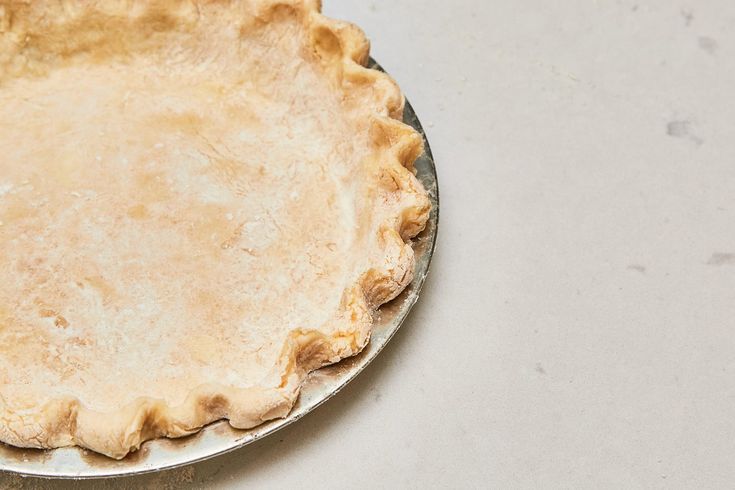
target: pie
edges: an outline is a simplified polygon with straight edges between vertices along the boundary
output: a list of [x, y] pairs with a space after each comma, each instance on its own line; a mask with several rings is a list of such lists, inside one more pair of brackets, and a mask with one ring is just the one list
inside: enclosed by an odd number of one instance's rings
[[236, 428], [248, 428], [288, 414], [309, 371], [358, 353], [368, 343], [375, 309], [398, 295], [412, 279], [414, 263], [411, 241], [424, 227], [431, 207], [426, 192], [413, 174], [413, 163], [423, 149], [420, 135], [401, 121], [404, 99], [396, 84], [385, 74], [365, 68], [370, 46], [356, 26], [322, 17], [316, 0], [62, 0], [54, 1], [0, 0], [0, 442], [22, 447], [51, 448], [76, 445], [119, 459], [151, 438], [184, 436], [223, 418]]

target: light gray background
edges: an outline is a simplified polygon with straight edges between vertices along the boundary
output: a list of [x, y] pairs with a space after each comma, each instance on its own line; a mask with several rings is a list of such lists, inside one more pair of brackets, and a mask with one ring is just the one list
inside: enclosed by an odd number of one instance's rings
[[[326, 13], [361, 24], [373, 41], [374, 55], [401, 84], [425, 124], [434, 149], [440, 176], [442, 211], [438, 250], [425, 292], [409, 321], [374, 364], [342, 393], [302, 421], [258, 443], [216, 460], [163, 474], [79, 487], [346, 488], [502, 487], [507, 488], [660, 488], [731, 487], [735, 478], [735, 131], [735, 4], [730, 0], [567, 0], [555, 2], [544, 0], [326, 0]], [[0, 475], [0, 488], [52, 488], [53, 484]]]

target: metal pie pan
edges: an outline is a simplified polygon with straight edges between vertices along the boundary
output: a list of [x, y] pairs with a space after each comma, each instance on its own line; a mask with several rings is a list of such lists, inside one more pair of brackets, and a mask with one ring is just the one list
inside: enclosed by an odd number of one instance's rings
[[[119, 461], [76, 447], [47, 450], [22, 449], [0, 444], [0, 470], [28, 476], [80, 479], [134, 475], [174, 468], [208, 459], [237, 449], [266, 436], [298, 420], [336, 394], [363, 370], [381, 351], [399, 328], [418, 299], [428, 271], [436, 241], [439, 211], [438, 183], [433, 157], [423, 129], [411, 105], [407, 101], [403, 120], [422, 134], [425, 142], [425, 151], [416, 162], [417, 176], [428, 192], [432, 203], [432, 211], [426, 229], [413, 241], [416, 260], [415, 279], [397, 299], [381, 307], [378, 312], [370, 342], [360, 354], [311, 373], [303, 385], [299, 398], [289, 415], [282, 419], [272, 420], [250, 430], [234, 430], [225, 420], [210, 424], [194, 435], [178, 439], [157, 439], [144, 443], [140, 450]], [[372, 59], [369, 67], [381, 70], [383, 69]]]

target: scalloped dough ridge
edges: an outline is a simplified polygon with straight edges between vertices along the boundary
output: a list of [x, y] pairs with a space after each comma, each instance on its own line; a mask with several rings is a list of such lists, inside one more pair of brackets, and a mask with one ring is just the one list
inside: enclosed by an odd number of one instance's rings
[[[413, 279], [414, 259], [410, 240], [424, 228], [430, 209], [428, 196], [411, 171], [423, 149], [420, 135], [401, 122], [404, 100], [398, 86], [385, 74], [365, 68], [370, 46], [359, 27], [321, 16], [319, 2], [308, 0], [199, 1], [63, 0], [54, 3], [0, 0], [0, 99], [2, 122], [0, 173], [0, 242], [3, 252], [0, 292], [0, 441], [20, 447], [53, 448], [76, 445], [119, 459], [151, 438], [185, 436], [214, 421], [226, 418], [234, 428], [250, 428], [288, 414], [309, 371], [359, 353], [369, 340], [375, 309], [398, 295]], [[139, 369], [155, 372], [150, 381], [141, 371], [143, 396], [101, 388], [87, 393], [77, 373], [113, 361], [122, 344]], [[121, 244], [110, 271], [56, 248], [73, 245], [99, 255], [108, 243]], [[16, 145], [27, 125], [37, 141], [68, 133], [68, 145], [38, 157], [39, 150]], [[99, 385], [135, 386], [135, 371], [116, 364], [100, 377]], [[207, 365], [220, 355], [237, 360], [238, 372], [223, 380], [224, 366], [210, 379]], [[320, 303], [293, 288], [301, 282], [337, 295]], [[175, 280], [150, 270], [156, 266], [194, 280], [190, 289], [171, 289]], [[178, 338], [159, 337], [153, 320], [163, 318], [176, 325]], [[127, 111], [150, 116], [148, 131], [131, 129]], [[34, 381], [34, 370], [47, 370], [58, 385], [52, 389]], [[99, 338], [83, 335], [85, 322], [99, 324], [109, 320]], [[166, 317], [144, 298], [163, 290], [160, 303], [171, 307]], [[59, 156], [36, 173], [19, 164]], [[263, 278], [264, 284], [226, 275], [231, 269]], [[78, 120], [101, 141], [84, 134], [84, 144], [75, 141]], [[304, 257], [292, 258], [297, 240], [311, 240]], [[62, 101], [44, 98], [50, 85], [66, 91]], [[71, 119], [32, 123], [55, 110]], [[70, 224], [55, 235], [44, 232], [49, 222]], [[230, 135], [215, 130], [240, 124], [250, 130]], [[78, 188], [80, 182], [97, 178], [103, 187]], [[290, 165], [258, 166], [257, 160], [282, 162], [292, 158]], [[137, 245], [153, 249], [141, 265]], [[268, 327], [283, 316], [277, 327], [276, 340], [268, 338]], [[127, 323], [136, 327], [138, 338], [125, 338]], [[126, 236], [134, 226], [144, 227], [146, 234]], [[136, 281], [113, 277], [118, 268]], [[129, 159], [125, 144], [141, 149]], [[184, 379], [190, 386], [175, 384], [179, 371]], [[240, 78], [231, 65], [242, 60]], [[87, 98], [95, 100], [96, 107], [84, 108]], [[268, 68], [270, 55], [281, 65]], [[113, 215], [91, 213], [99, 207]], [[288, 204], [288, 191], [299, 204]], [[168, 394], [155, 396], [157, 385]], [[132, 138], [112, 145], [113, 138]], [[96, 110], [108, 118], [96, 121]], [[170, 228], [178, 234], [156, 234]], [[79, 161], [66, 157], [79, 151]], [[129, 208], [114, 214], [128, 200]], [[224, 262], [230, 269], [213, 270]]]

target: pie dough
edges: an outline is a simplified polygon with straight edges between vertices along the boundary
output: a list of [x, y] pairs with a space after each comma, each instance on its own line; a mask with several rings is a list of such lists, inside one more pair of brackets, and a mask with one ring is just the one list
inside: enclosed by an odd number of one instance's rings
[[239, 429], [288, 414], [309, 371], [358, 353], [368, 342], [375, 308], [397, 296], [412, 279], [414, 260], [410, 240], [424, 228], [431, 207], [425, 191], [413, 175], [413, 163], [422, 150], [422, 138], [400, 121], [404, 100], [396, 84], [382, 73], [364, 68], [370, 46], [356, 26], [323, 17], [315, 0], [78, 0], [36, 1], [0, 0], [0, 441], [20, 447], [52, 448], [77, 445], [120, 459], [150, 438], [185, 436], [220, 418]]

